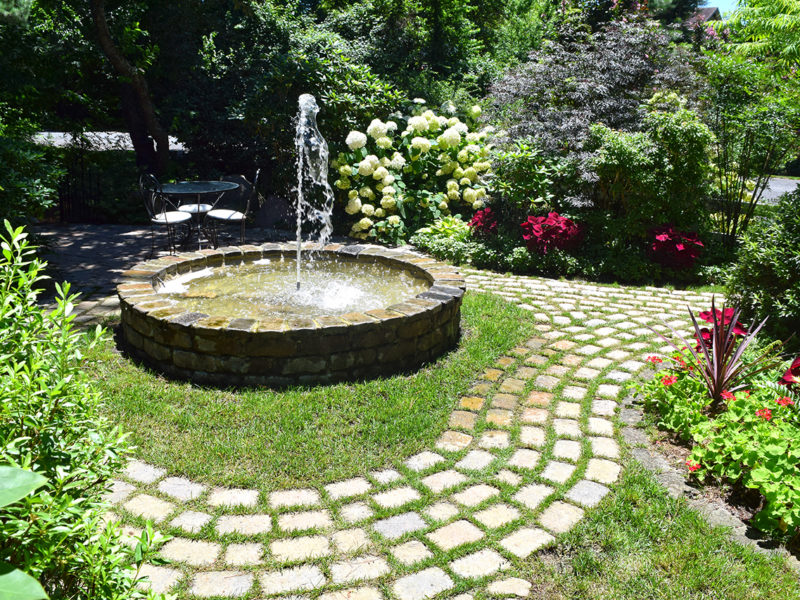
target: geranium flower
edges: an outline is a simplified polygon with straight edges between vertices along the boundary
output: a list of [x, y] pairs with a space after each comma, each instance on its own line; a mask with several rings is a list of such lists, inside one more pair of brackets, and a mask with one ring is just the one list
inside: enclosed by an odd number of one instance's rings
[[800, 383], [800, 356], [794, 359], [791, 365], [779, 380], [780, 384], [788, 386], [795, 384]]
[[730, 401], [731, 400], [735, 400], [735, 394], [727, 390], [723, 390], [721, 393], [721, 397], [726, 400]]
[[[717, 309], [700, 312], [698, 316], [703, 320], [714, 325], [715, 322], [719, 323], [721, 318], [724, 325], [729, 325], [735, 312], [735, 308], [727, 308], [722, 311]], [[737, 321], [733, 328], [733, 333], [736, 335], [746, 335], [748, 331], [741, 322]]]
[[701, 468], [700, 464], [690, 459], [688, 459], [685, 464], [687, 465], [689, 472], [693, 472]]
[[661, 383], [665, 386], [670, 386], [677, 382], [677, 377], [675, 376], [666, 376], [661, 379]]
[[649, 356], [646, 358], [646, 362], [649, 362], [653, 364], [658, 364], [663, 362], [664, 361], [660, 358], [656, 356]]
[[772, 413], [771, 409], [767, 408], [764, 408], [757, 410], [755, 414], [765, 419], [766, 421], [770, 421], [772, 417]]
[[778, 404], [782, 406], [790, 406], [795, 404], [795, 403], [791, 398], [787, 397], [783, 397], [776, 399], [777, 404]]

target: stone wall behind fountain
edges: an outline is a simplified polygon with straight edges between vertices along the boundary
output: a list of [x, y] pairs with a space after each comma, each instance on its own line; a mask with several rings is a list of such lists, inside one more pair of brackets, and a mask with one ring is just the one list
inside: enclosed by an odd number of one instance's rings
[[211, 267], [293, 255], [295, 244], [265, 244], [186, 253], [145, 262], [124, 273], [124, 279], [117, 288], [120, 299], [123, 337], [131, 353], [167, 376], [220, 386], [280, 386], [358, 380], [410, 370], [436, 358], [456, 345], [460, 334], [460, 306], [465, 287], [464, 279], [451, 266], [406, 252], [376, 246], [331, 244], [321, 248], [313, 244], [303, 244], [304, 251], [315, 250], [348, 261], [375, 261], [406, 270], [429, 281], [432, 287], [416, 297], [384, 308], [333, 316], [277, 318], [266, 320], [231, 318], [190, 312], [174, 307], [156, 292], [160, 282], [174, 276]]

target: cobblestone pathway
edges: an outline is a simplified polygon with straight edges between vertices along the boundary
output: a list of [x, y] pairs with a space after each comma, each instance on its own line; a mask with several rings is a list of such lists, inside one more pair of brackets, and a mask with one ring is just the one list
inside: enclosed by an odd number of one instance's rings
[[[283, 490], [266, 493], [248, 489], [222, 489], [180, 477], [155, 466], [131, 461], [110, 497], [115, 512], [109, 517], [123, 521], [127, 535], [138, 535], [145, 519], [173, 538], [160, 550], [168, 565], [146, 565], [144, 572], [154, 590], [175, 592], [179, 597], [318, 598], [325, 600], [420, 600], [437, 596], [470, 600], [475, 593], [506, 597], [529, 595], [531, 584], [519, 577], [521, 562], [558, 540], [609, 493], [621, 470], [617, 415], [627, 382], [645, 367], [645, 357], [664, 346], [645, 325], [666, 331], [663, 321], [681, 329], [689, 325], [685, 306], [705, 310], [711, 301], [708, 295], [651, 288], [635, 289], [500, 275], [466, 269], [468, 288], [496, 293], [530, 312], [538, 334], [475, 377], [470, 393], [457, 401], [449, 426], [432, 449], [400, 460], [390, 468], [317, 488]], [[90, 320], [95, 312], [114, 312], [112, 299], [82, 307], [84, 320]]]

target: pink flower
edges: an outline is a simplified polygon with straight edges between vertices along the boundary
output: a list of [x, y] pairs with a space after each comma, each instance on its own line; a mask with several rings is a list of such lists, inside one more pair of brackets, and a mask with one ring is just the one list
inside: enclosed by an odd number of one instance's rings
[[666, 376], [662, 378], [661, 379], [661, 383], [665, 386], [670, 386], [677, 382], [677, 377], [675, 376]]
[[663, 362], [664, 361], [660, 358], [656, 356], [649, 356], [646, 358], [646, 362], [649, 362], [653, 364], [658, 364]]
[[788, 406], [796, 404], [793, 400], [788, 397], [782, 397], [777, 399], [776, 400], [777, 404], [781, 405], [782, 406]]
[[736, 399], [735, 394], [727, 390], [723, 390], [721, 394], [722, 398], [728, 401]]
[[693, 472], [701, 468], [700, 464], [690, 459], [688, 459], [685, 464], [687, 465], [689, 472]]
[[765, 419], [766, 421], [770, 421], [772, 417], [772, 413], [771, 409], [767, 408], [763, 408], [756, 411], [756, 415], [761, 417]]

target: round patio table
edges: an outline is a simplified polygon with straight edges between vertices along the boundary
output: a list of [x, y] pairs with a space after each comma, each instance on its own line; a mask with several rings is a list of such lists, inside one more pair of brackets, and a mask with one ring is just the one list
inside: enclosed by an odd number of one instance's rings
[[[230, 191], [238, 188], [239, 184], [233, 182], [208, 180], [210, 181], [182, 181], [175, 183], [166, 183], [161, 186], [164, 195], [178, 197], [180, 203], [176, 210], [192, 214], [192, 227], [189, 235], [183, 243], [187, 243], [193, 233], [197, 233], [198, 249], [202, 247], [201, 233], [203, 221], [205, 216], [222, 196], [224, 192]], [[203, 196], [217, 195], [211, 203], [203, 202]], [[191, 196], [196, 202], [188, 202], [183, 199]]]

